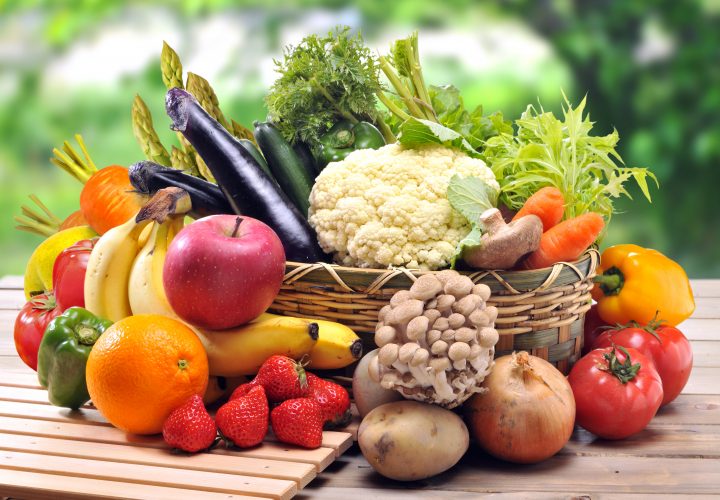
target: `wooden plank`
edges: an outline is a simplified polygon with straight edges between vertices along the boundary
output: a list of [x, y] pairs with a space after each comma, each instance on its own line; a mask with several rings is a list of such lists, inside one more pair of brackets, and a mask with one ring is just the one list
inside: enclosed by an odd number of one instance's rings
[[716, 395], [720, 394], [720, 367], [694, 367], [689, 380], [683, 391], [686, 394], [705, 394]]
[[[35, 420], [19, 415], [15, 417], [0, 416], [0, 432], [46, 437], [51, 437], [82, 441], [150, 447], [168, 449], [160, 436], [143, 436], [127, 434], [111, 426], [95, 426], [91, 428], [87, 425], [65, 422]], [[266, 442], [260, 446], [249, 449], [234, 449], [216, 448], [210, 453], [262, 459], [304, 463], [311, 464], [319, 472], [323, 470], [335, 460], [335, 449], [323, 447], [311, 450], [302, 449], [294, 446], [284, 445], [278, 443]]]
[[5, 372], [4, 370], [0, 379], [0, 385], [9, 386], [31, 388], [40, 389], [37, 373], [28, 368], [25, 372]]
[[696, 308], [692, 316], [693, 319], [720, 319], [720, 298], [714, 297], [696, 297], [695, 300]]
[[165, 467], [243, 475], [295, 481], [300, 489], [306, 486], [316, 475], [315, 468], [309, 464], [256, 459], [234, 456], [224, 456], [207, 453], [188, 455], [176, 454], [166, 449], [136, 447], [41, 437], [0, 433], [0, 450], [4, 450], [99, 460], [127, 463], [152, 465]]
[[712, 297], [716, 298], [720, 297], [720, 279], [699, 279], [695, 280], [691, 280], [691, 286], [694, 297]]
[[4, 401], [0, 400], [0, 416], [17, 417], [27, 419], [31, 419], [84, 424], [88, 425], [109, 426], [106, 420], [95, 410], [84, 409], [75, 411], [50, 405], [38, 404], [29, 404], [13, 401]]
[[693, 367], [720, 367], [720, 338], [715, 341], [691, 341], [691, 343], [693, 354]]
[[[64, 422], [70, 420], [97, 425], [112, 426], [102, 416], [98, 410], [86, 405], [81, 410], [73, 411], [63, 408], [51, 406], [47, 399], [47, 392], [39, 387], [31, 388], [5, 385], [5, 381], [0, 381], [0, 414], [4, 415]], [[323, 431], [322, 447], [334, 449], [335, 456], [339, 456], [351, 446], [353, 441], [352, 436], [347, 432]], [[266, 439], [269, 442], [277, 442], [271, 432]]]
[[716, 319], [699, 319], [691, 318], [681, 323], [678, 327], [689, 340], [720, 340], [720, 320]]
[[650, 423], [650, 428], [665, 426], [674, 426], [678, 425], [682, 426], [703, 425], [720, 425], [720, 396], [716, 395], [699, 395], [681, 394], [677, 399], [659, 410], [656, 416]]
[[[311, 497], [317, 490], [313, 487], [332, 488], [357, 488], [358, 485], [393, 489], [408, 488], [426, 491], [436, 491], [445, 498], [452, 498], [458, 492], [493, 493], [525, 492], [519, 497], [526, 498], [537, 493], [562, 492], [581, 492], [582, 496], [599, 493], [614, 497], [616, 493], [631, 493], [643, 495], [656, 493], [706, 495], [717, 494], [720, 489], [720, 468], [716, 459], [691, 458], [660, 459], [648, 457], [602, 455], [593, 456], [557, 455], [541, 463], [530, 465], [520, 465], [507, 463], [489, 457], [472, 445], [469, 451], [450, 471], [422, 481], [401, 484], [383, 478], [371, 468], [359, 452], [355, 453], [353, 448], [333, 465], [330, 470], [339, 472], [323, 475], [324, 483], [311, 483], [305, 492]], [[358, 495], [365, 499], [364, 490], [358, 489]]]
[[0, 289], [10, 289], [23, 290], [23, 286], [24, 280], [23, 276], [17, 275], [8, 275], [0, 278]]
[[47, 472], [61, 475], [144, 484], [156, 486], [177, 486], [192, 490], [211, 491], [234, 494], [240, 494], [285, 500], [290, 498], [297, 493], [297, 485], [293, 481], [202, 471], [122, 463], [110, 463], [96, 460], [54, 456], [10, 451], [0, 451], [1, 468], [34, 472]]
[[14, 350], [13, 346], [13, 351], [11, 355], [0, 355], [0, 372], [4, 375], [7, 373], [26, 373], [30, 369], [20, 358]]
[[[667, 427], [651, 425], [643, 431], [626, 439], [613, 441], [600, 439], [584, 429], [577, 427], [571, 439], [559, 453], [575, 456], [656, 457], [665, 459], [676, 458], [698, 458], [715, 459], [720, 458], [720, 425], [703, 425], [675, 427]], [[619, 463], [624, 458], [618, 458]]]
[[5, 310], [16, 311], [20, 309], [26, 302], [24, 295], [22, 291], [14, 290], [6, 290], [0, 289], [0, 309]]
[[[412, 499], [423, 500], [446, 500], [450, 497], [454, 500], [477, 500], [481, 497], [475, 492], [460, 491], [434, 490], [426, 489], [422, 483], [408, 491], [409, 487], [397, 482], [382, 482], [378, 480], [370, 483], [372, 487], [360, 485], [353, 487], [333, 487], [326, 484], [312, 485], [301, 494], [315, 500], [331, 500], [357, 498], [361, 499], [404, 500]], [[526, 492], [495, 492], [484, 494], [481, 498], [496, 500], [552, 500], [687, 500], [688, 496], [684, 494], [621, 494], [615, 493], [608, 495], [601, 493], [595, 493], [591, 496], [579, 489], [575, 490], [540, 492], [532, 492], [531, 496]], [[693, 495], [691, 500], [717, 500], [717, 495]]]
[[257, 496], [233, 495], [226, 493], [206, 492], [172, 487], [154, 486], [132, 483], [119, 483], [115, 481], [110, 481], [26, 471], [4, 469], [0, 468], [0, 489], [4, 497], [40, 500], [61, 500], [94, 499], [113, 500], [117, 499], [146, 500], [150, 498], [157, 500], [176, 500], [180, 498], [191, 498], [195, 500], [257, 500]]

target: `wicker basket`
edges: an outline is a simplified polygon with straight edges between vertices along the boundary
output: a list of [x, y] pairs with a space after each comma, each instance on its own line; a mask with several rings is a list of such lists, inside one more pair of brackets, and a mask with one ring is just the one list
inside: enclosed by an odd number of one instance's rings
[[[591, 303], [590, 290], [600, 254], [594, 249], [590, 249], [574, 263], [560, 262], [549, 268], [529, 271], [487, 271], [466, 273], [474, 282], [487, 284], [493, 292], [488, 304], [498, 307], [499, 312], [496, 324], [500, 339], [496, 347], [497, 356], [517, 350], [524, 350], [549, 361], [566, 374], [580, 355], [582, 346], [584, 316]], [[413, 271], [401, 268], [385, 270], [352, 268], [321, 263], [307, 264], [287, 262], [283, 287], [269, 311], [286, 315], [337, 321], [354, 329], [369, 349], [374, 348], [373, 338], [378, 312], [398, 290], [407, 289], [418, 276], [432, 271]]]

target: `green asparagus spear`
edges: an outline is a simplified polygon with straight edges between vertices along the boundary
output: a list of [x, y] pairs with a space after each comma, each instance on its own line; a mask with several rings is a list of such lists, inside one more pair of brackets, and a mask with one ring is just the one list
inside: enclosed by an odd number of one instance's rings
[[133, 132], [147, 159], [165, 166], [171, 166], [170, 156], [168, 152], [162, 144], [153, 126], [152, 115], [144, 102], [139, 95], [136, 95], [132, 108], [132, 122]]

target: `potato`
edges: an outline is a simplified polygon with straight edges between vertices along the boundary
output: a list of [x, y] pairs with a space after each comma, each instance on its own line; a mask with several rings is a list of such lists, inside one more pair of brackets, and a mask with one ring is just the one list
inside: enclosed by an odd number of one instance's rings
[[404, 481], [416, 480], [430, 477], [445, 471], [457, 463], [467, 450], [469, 445], [469, 432], [462, 419], [455, 414], [438, 406], [406, 400], [381, 405], [370, 412], [361, 422], [358, 432], [358, 440], [362, 453], [373, 468], [379, 473], [389, 478]]
[[373, 409], [381, 405], [389, 402], [402, 400], [403, 398], [399, 392], [392, 389], [385, 389], [369, 377], [368, 370], [368, 366], [373, 357], [377, 356], [378, 348], [366, 354], [358, 363], [353, 375], [352, 387], [354, 400], [359, 413], [361, 417], [365, 416]]

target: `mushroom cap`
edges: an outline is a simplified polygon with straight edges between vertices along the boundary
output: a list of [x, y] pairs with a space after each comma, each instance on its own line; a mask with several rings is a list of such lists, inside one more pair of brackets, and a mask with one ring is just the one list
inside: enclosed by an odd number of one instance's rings
[[405, 325], [413, 318], [423, 314], [424, 306], [424, 302], [414, 299], [409, 299], [393, 307], [393, 308], [388, 314], [386, 320], [387, 323], [395, 325]]
[[443, 286], [442, 284], [433, 273], [429, 273], [421, 276], [417, 279], [409, 289], [409, 293], [412, 298], [424, 301], [431, 299], [443, 290]]
[[473, 268], [484, 269], [510, 269], [525, 255], [535, 250], [539, 247], [543, 229], [542, 220], [534, 214], [526, 215], [506, 225], [498, 209], [488, 209], [480, 215], [480, 223], [485, 226], [486, 232], [481, 236], [480, 244], [463, 252], [463, 260]]
[[398, 359], [399, 353], [399, 348], [398, 344], [393, 343], [389, 343], [379, 349], [377, 358], [380, 363], [381, 364], [388, 367], [392, 365]]

